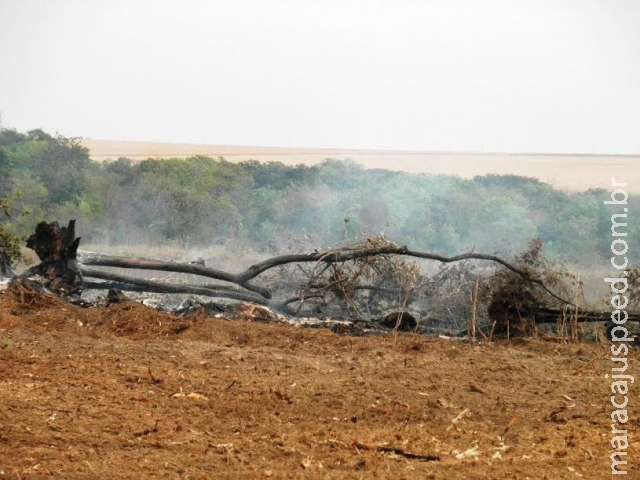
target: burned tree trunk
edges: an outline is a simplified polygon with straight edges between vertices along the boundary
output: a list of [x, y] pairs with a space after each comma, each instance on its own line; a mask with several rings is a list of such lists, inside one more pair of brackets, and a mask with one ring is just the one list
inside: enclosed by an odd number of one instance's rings
[[5, 278], [11, 277], [15, 274], [11, 268], [11, 264], [10, 260], [9, 255], [5, 248], [0, 247], [0, 279]]
[[43, 286], [53, 292], [58, 294], [81, 293], [82, 276], [78, 267], [76, 256], [80, 238], [75, 238], [75, 220], [70, 220], [67, 227], [60, 227], [57, 222], [47, 223], [42, 221], [37, 225], [35, 233], [28, 238], [26, 243], [27, 247], [35, 251], [41, 261], [39, 265], [32, 267], [22, 275], [23, 280], [38, 274], [44, 279]]

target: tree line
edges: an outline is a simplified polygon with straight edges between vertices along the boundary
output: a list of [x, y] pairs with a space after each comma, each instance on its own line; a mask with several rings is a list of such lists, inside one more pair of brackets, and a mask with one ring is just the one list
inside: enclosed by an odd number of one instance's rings
[[[232, 243], [268, 253], [328, 246], [364, 235], [383, 233], [398, 244], [408, 244], [422, 250], [451, 255], [463, 251], [490, 252], [503, 255], [522, 251], [532, 238], [541, 238], [547, 257], [584, 264], [609, 258], [610, 212], [603, 203], [607, 193], [602, 189], [575, 193], [560, 190], [533, 178], [510, 175], [488, 175], [467, 179], [449, 175], [430, 175], [367, 169], [353, 161], [328, 159], [316, 166], [289, 166], [279, 162], [230, 162], [222, 158], [195, 156], [185, 159], [149, 159], [138, 162], [123, 158], [107, 162], [92, 161], [88, 150], [75, 139], [51, 135], [39, 129], [23, 132], [3, 128], [0, 132], [0, 197], [6, 207], [0, 210], [3, 231], [19, 236], [31, 233], [39, 221], [77, 219], [83, 243], [172, 245], [190, 248]], [[630, 249], [640, 247], [640, 227], [630, 219], [628, 228]], [[629, 212], [639, 211], [640, 196], [630, 197]]]

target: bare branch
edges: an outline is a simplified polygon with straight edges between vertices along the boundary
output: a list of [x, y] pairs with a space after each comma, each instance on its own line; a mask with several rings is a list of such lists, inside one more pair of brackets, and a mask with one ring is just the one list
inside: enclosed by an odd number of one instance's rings
[[114, 286], [107, 284], [86, 282], [82, 285], [86, 289], [116, 288], [127, 291], [141, 291], [157, 293], [186, 293], [211, 297], [226, 298], [251, 302], [261, 304], [266, 304], [265, 300], [260, 296], [224, 287], [220, 288], [212, 285], [206, 286], [182, 285], [169, 284], [150, 280], [145, 280], [81, 266], [80, 271], [84, 277], [97, 278], [117, 282], [118, 286]]
[[98, 253], [84, 252], [78, 252], [78, 258], [81, 264], [93, 266], [102, 266], [176, 272], [181, 273], [193, 274], [228, 282], [234, 283], [243, 287], [248, 290], [259, 294], [267, 299], [271, 298], [271, 293], [266, 289], [262, 287], [249, 284], [248, 280], [241, 280], [239, 275], [199, 265], [170, 261], [132, 257], [125, 257], [105, 255]]
[[105, 255], [89, 252], [78, 252], [80, 262], [85, 265], [104, 266], [178, 272], [199, 275], [236, 284], [248, 290], [259, 294], [265, 298], [270, 299], [272, 293], [267, 289], [248, 282], [270, 269], [286, 264], [312, 262], [331, 264], [380, 255], [400, 255], [438, 261], [442, 263], [449, 263], [467, 260], [482, 260], [497, 263], [521, 276], [532, 284], [536, 284], [554, 298], [566, 304], [573, 304], [558, 296], [547, 288], [541, 280], [534, 278], [527, 272], [494, 255], [475, 253], [466, 253], [449, 257], [431, 253], [411, 250], [406, 247], [390, 244], [377, 247], [350, 249], [340, 249], [304, 254], [292, 254], [273, 257], [251, 266], [244, 271], [236, 274], [198, 265], [176, 262], [132, 257], [132, 258]]

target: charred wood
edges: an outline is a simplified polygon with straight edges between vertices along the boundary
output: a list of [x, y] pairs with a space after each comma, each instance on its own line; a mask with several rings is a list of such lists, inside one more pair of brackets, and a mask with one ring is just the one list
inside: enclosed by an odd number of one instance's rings
[[12, 278], [15, 274], [11, 267], [11, 263], [8, 252], [4, 248], [0, 247], [0, 279], [5, 278]]
[[102, 266], [167, 271], [199, 275], [236, 284], [250, 291], [257, 293], [267, 299], [271, 299], [271, 293], [268, 289], [249, 283], [253, 279], [270, 269], [287, 264], [296, 263], [315, 262], [328, 264], [346, 262], [355, 259], [380, 255], [402, 255], [448, 263], [472, 259], [490, 261], [501, 265], [543, 289], [553, 296], [565, 303], [570, 303], [549, 291], [539, 279], [532, 278], [528, 272], [512, 265], [499, 257], [492, 255], [469, 253], [448, 257], [429, 253], [410, 250], [406, 247], [400, 247], [393, 244], [381, 247], [335, 250], [305, 254], [293, 254], [274, 257], [249, 267], [244, 272], [233, 273], [193, 264], [134, 257], [110, 256], [92, 252], [79, 252], [79, 257], [82, 264], [89, 266]]
[[248, 280], [242, 281], [239, 276], [228, 272], [207, 267], [197, 264], [132, 257], [110, 256], [92, 252], [79, 252], [80, 261], [83, 265], [92, 266], [100, 266], [165, 271], [198, 275], [218, 280], [234, 283], [241, 286], [247, 290], [257, 293], [267, 299], [271, 298], [271, 294], [268, 289], [248, 283]]
[[266, 304], [265, 299], [257, 295], [242, 291], [229, 289], [224, 286], [219, 288], [212, 285], [208, 286], [183, 285], [171, 284], [150, 280], [145, 280], [141, 279], [85, 267], [81, 267], [82, 274], [88, 278], [95, 278], [112, 281], [111, 283], [97, 282], [84, 282], [83, 287], [86, 289], [111, 289], [113, 288], [125, 291], [133, 291], [155, 293], [166, 293], [191, 294], [211, 297], [226, 298], [251, 302], [261, 304]]
[[[534, 312], [533, 317], [536, 323], [549, 323], [556, 322], [565, 318], [573, 318], [575, 310], [572, 308], [563, 309], [559, 308], [544, 307], [540, 307]], [[611, 322], [611, 312], [605, 312], [578, 310], [577, 323]], [[627, 321], [633, 321], [640, 322], [640, 313], [628, 312], [628, 316]]]
[[58, 222], [41, 222], [37, 225], [35, 233], [28, 238], [26, 243], [27, 247], [35, 251], [42, 263], [27, 270], [21, 277], [25, 278], [40, 274], [46, 281], [45, 287], [53, 292], [58, 294], [81, 293], [82, 277], [77, 261], [77, 254], [80, 238], [75, 238], [75, 220], [70, 220], [67, 227], [60, 227]]

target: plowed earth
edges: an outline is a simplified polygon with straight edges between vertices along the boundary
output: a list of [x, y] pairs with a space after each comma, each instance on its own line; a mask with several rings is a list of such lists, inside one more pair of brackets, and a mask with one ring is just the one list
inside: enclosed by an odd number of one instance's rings
[[[181, 319], [132, 302], [85, 310], [48, 295], [0, 293], [0, 477], [20, 479], [51, 478], [79, 479], [156, 478], [258, 478], [521, 479], [610, 478], [610, 382], [603, 376], [612, 368], [608, 344], [563, 344], [533, 339], [474, 345], [406, 334], [370, 337], [342, 337], [323, 329], [308, 329], [251, 321], [233, 321], [202, 316]], [[634, 394], [630, 400], [629, 478], [640, 478], [638, 441], [633, 438], [640, 422]], [[640, 357], [636, 351], [629, 356], [630, 369], [640, 364]]]

